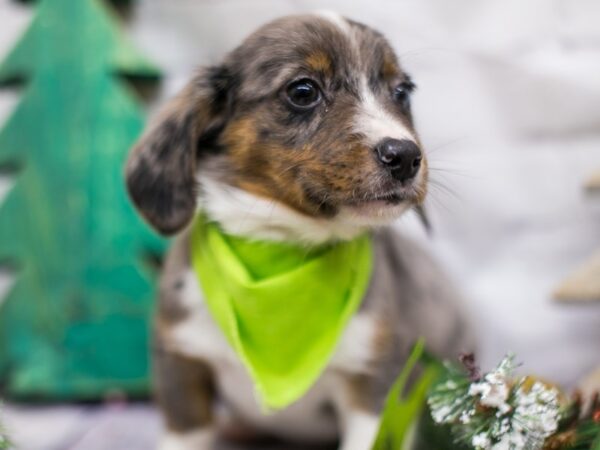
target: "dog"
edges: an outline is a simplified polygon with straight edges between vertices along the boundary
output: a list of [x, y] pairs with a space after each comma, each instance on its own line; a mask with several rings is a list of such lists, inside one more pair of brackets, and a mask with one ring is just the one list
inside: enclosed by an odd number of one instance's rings
[[[414, 127], [410, 103], [415, 84], [401, 66], [390, 45], [380, 33], [367, 26], [330, 12], [283, 17], [262, 27], [229, 54], [220, 65], [199, 70], [181, 93], [164, 108], [132, 150], [126, 166], [126, 181], [130, 197], [143, 217], [163, 235], [176, 235], [163, 267], [154, 332], [154, 368], [156, 395], [167, 425], [159, 447], [163, 450], [213, 448], [220, 430], [245, 430], [301, 442], [339, 442], [343, 450], [368, 450], [375, 437], [385, 396], [418, 337], [424, 337], [431, 352], [445, 358], [472, 349], [470, 329], [461, 308], [459, 295], [432, 259], [409, 240], [395, 233], [388, 225], [410, 208], [421, 205], [427, 193], [428, 162]], [[266, 414], [254, 395], [253, 385], [245, 369], [207, 309], [201, 287], [190, 263], [190, 225], [199, 210], [226, 233], [258, 240], [294, 242], [309, 246], [352, 239], [366, 232], [372, 233], [374, 260], [369, 286], [357, 311], [349, 321], [325, 370], [304, 397], [284, 409]]]

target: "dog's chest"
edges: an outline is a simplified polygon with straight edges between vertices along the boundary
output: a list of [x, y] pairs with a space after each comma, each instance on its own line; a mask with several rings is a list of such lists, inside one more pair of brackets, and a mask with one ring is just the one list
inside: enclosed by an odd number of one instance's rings
[[[237, 356], [209, 312], [203, 300], [203, 296], [195, 273], [190, 270], [184, 275], [184, 285], [180, 299], [182, 305], [188, 312], [187, 317], [173, 327], [169, 337], [169, 341], [176, 351], [194, 357], [201, 358], [213, 363], [242, 366]], [[377, 319], [367, 312], [359, 312], [351, 319], [341, 337], [334, 355], [328, 366], [351, 373], [361, 373], [369, 371], [370, 364], [374, 356], [374, 344], [377, 334]], [[315, 309], [314, 314], [320, 313]], [[300, 318], [298, 326], [301, 326]]]
[[167, 339], [172, 350], [190, 357], [204, 359], [214, 368], [218, 387], [222, 396], [247, 420], [251, 420], [255, 426], [279, 432], [283, 430], [287, 435], [335, 437], [335, 424], [324, 415], [326, 408], [336, 394], [335, 389], [341, 384], [334, 379], [339, 371], [350, 373], [364, 373], [368, 372], [375, 354], [374, 345], [377, 331], [375, 318], [361, 312], [351, 319], [327, 368], [319, 380], [303, 398], [290, 407], [275, 414], [265, 415], [257, 401], [251, 380], [241, 362], [207, 309], [196, 276], [191, 270], [185, 274], [185, 282], [180, 301], [188, 312], [188, 316], [172, 328]]

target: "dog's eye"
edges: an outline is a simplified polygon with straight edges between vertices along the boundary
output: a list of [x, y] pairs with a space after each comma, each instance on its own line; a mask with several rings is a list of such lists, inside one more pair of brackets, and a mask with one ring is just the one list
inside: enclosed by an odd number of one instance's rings
[[408, 110], [410, 107], [410, 95], [415, 88], [415, 84], [410, 81], [404, 81], [396, 86], [393, 90], [393, 96], [394, 100], [401, 106], [403, 110]]
[[315, 82], [309, 79], [302, 79], [292, 83], [287, 87], [286, 92], [288, 101], [290, 102], [292, 106], [303, 109], [309, 109], [319, 103], [321, 99], [321, 91]]

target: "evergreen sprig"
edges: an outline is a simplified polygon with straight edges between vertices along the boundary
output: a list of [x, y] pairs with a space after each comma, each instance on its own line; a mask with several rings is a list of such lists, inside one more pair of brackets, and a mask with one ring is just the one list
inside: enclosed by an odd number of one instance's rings
[[[463, 355], [460, 360], [461, 364], [447, 363], [443, 364], [424, 351], [424, 343], [420, 342], [414, 349], [405, 368], [388, 397], [381, 429], [374, 450], [402, 449], [421, 450], [600, 450], [600, 394], [596, 395], [591, 401], [584, 402], [580, 396], [569, 397], [557, 387], [529, 376], [515, 377], [514, 373], [517, 366], [514, 355], [508, 354], [494, 370], [482, 375], [472, 355]], [[411, 394], [403, 400], [399, 393], [403, 390], [408, 376], [419, 358], [426, 367], [435, 368], [436, 377], [426, 382], [430, 387], [426, 397], [427, 406], [418, 420], [417, 396]], [[418, 383], [419, 389], [413, 386], [413, 393], [419, 390], [424, 384]], [[406, 432], [414, 426], [413, 433]]]
[[484, 450], [600, 450], [600, 399], [597, 394], [586, 408], [578, 395], [570, 401], [556, 388], [531, 377], [513, 378], [515, 366], [513, 355], [509, 355], [491, 372], [481, 375], [471, 354], [462, 358], [462, 366], [446, 364], [446, 373], [432, 389], [428, 398], [431, 416], [437, 427], [448, 427], [457, 448]]
[[580, 396], [576, 395], [574, 399], [569, 406], [568, 413], [564, 416], [558, 431], [555, 435], [548, 439], [544, 450], [600, 450], [600, 399], [597, 394], [585, 408]]

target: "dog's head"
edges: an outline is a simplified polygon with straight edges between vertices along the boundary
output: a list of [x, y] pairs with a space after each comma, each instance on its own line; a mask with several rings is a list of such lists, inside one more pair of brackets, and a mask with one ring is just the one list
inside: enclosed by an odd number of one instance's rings
[[[346, 230], [346, 234], [389, 221], [411, 206], [422, 202], [426, 192], [427, 166], [411, 117], [410, 98], [414, 84], [400, 66], [393, 50], [382, 35], [368, 27], [333, 14], [324, 14], [284, 17], [259, 29], [230, 54], [221, 65], [200, 71], [178, 97], [168, 105], [133, 150], [127, 166], [127, 183], [131, 197], [145, 218], [161, 232], [169, 235], [185, 227], [194, 215], [198, 199], [209, 215], [222, 222], [239, 221], [252, 214], [254, 227], [262, 220], [265, 228], [304, 237], [291, 229], [311, 222], [330, 230]], [[343, 237], [344, 231], [332, 231], [320, 237]]]

